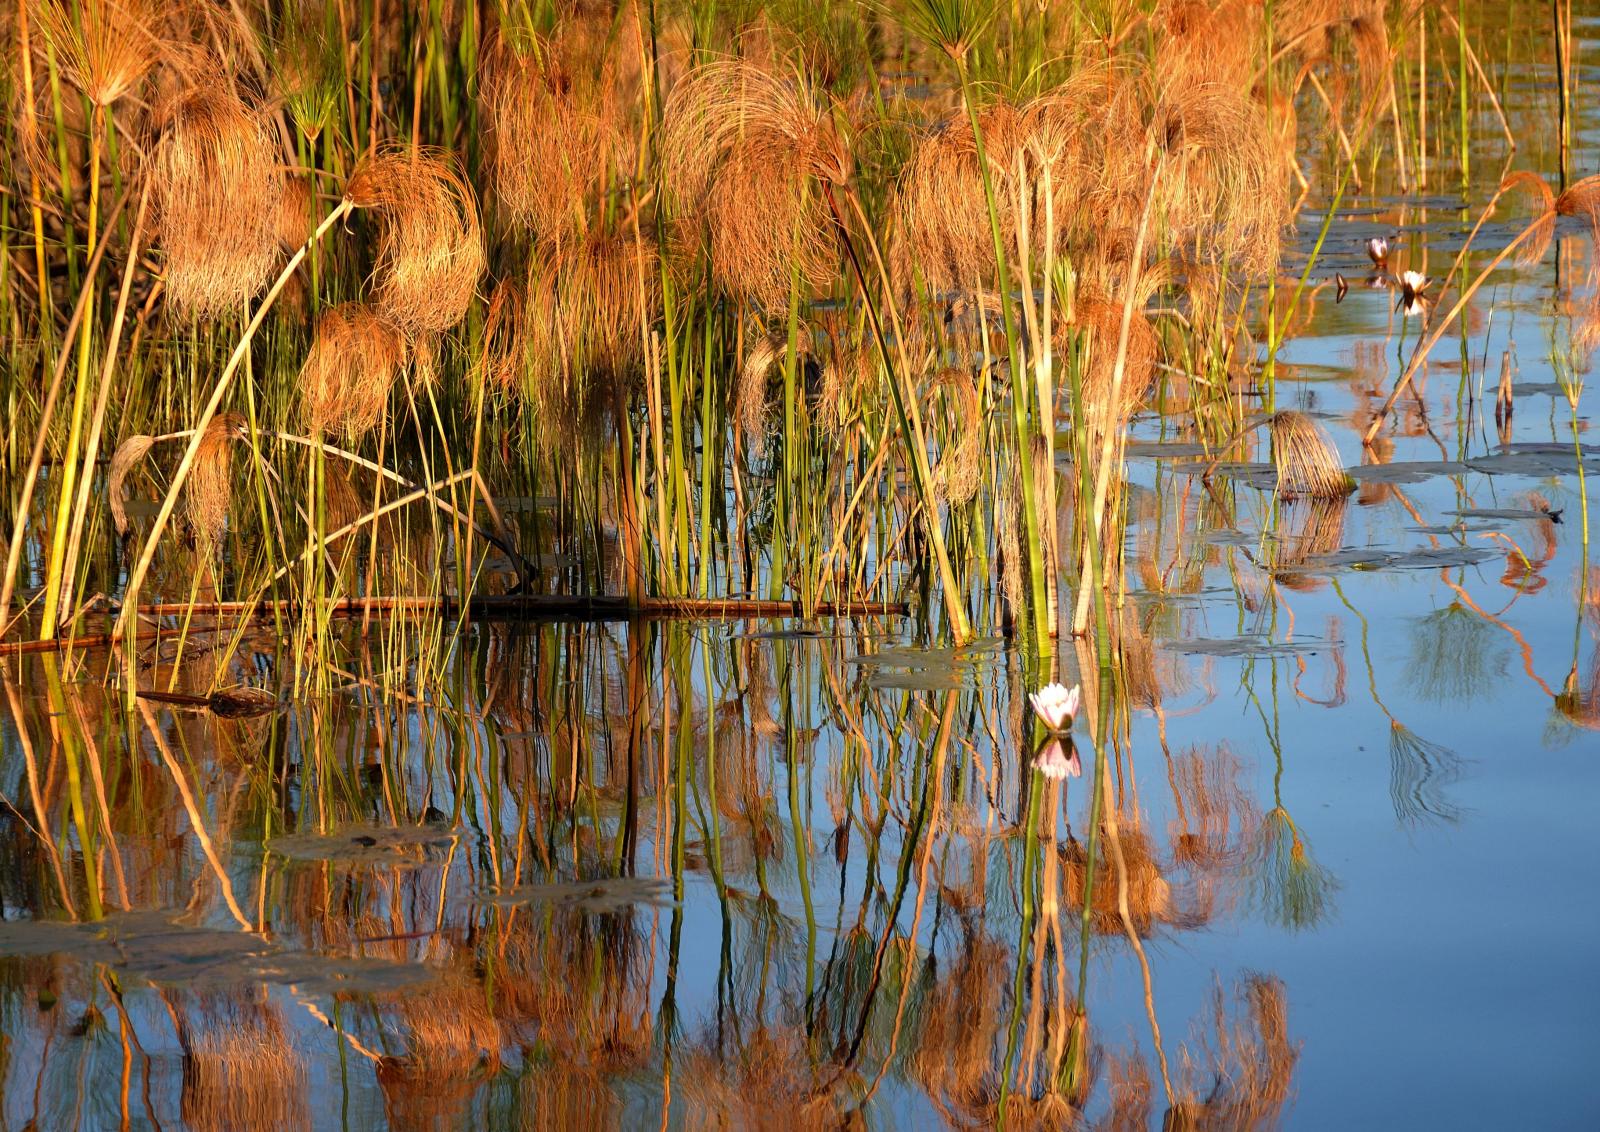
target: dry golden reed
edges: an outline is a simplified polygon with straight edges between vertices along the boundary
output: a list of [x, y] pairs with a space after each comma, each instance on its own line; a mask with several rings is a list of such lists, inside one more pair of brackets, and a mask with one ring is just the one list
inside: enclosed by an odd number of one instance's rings
[[1352, 483], [1327, 432], [1310, 417], [1298, 411], [1284, 410], [1269, 417], [1272, 459], [1277, 475], [1277, 493], [1286, 497], [1305, 496], [1322, 499], [1341, 497], [1351, 491]]
[[408, 355], [405, 336], [369, 304], [345, 303], [324, 312], [318, 319], [314, 341], [298, 377], [298, 389], [308, 428], [313, 432], [337, 431], [354, 438], [371, 429], [382, 419], [395, 378]]
[[[945, 117], [918, 143], [897, 184], [893, 206], [895, 224], [892, 255], [902, 290], [908, 287], [912, 270], [919, 272], [927, 289], [935, 295], [991, 288], [996, 278], [994, 245], [975, 137], [965, 113]], [[1013, 105], [999, 101], [980, 112], [979, 119], [1007, 256], [1014, 254], [1014, 174], [1009, 159], [1025, 145], [1023, 116]]]
[[503, 33], [485, 53], [479, 97], [486, 123], [490, 181], [494, 198], [508, 219], [526, 229], [537, 241], [554, 240], [581, 230], [590, 196], [600, 187], [622, 146], [611, 66], [595, 56], [593, 20], [578, 19], [559, 27], [551, 37]]
[[[773, 368], [783, 362], [788, 353], [788, 334], [786, 330], [775, 330], [758, 336], [747, 350], [734, 382], [732, 393], [732, 418], [739, 432], [752, 452], [760, 453], [769, 403], [768, 393], [769, 379]], [[811, 353], [811, 333], [802, 323], [796, 334], [796, 364]]]
[[230, 77], [213, 69], [163, 103], [159, 114], [164, 130], [154, 153], [153, 180], [157, 241], [165, 252], [164, 278], [169, 303], [183, 316], [204, 320], [236, 310], [268, 283], [278, 262], [278, 223], [284, 195], [284, 176], [265, 109], [249, 105], [239, 96]]
[[313, 215], [316, 197], [310, 175], [305, 174], [290, 174], [284, 177], [276, 222], [276, 238], [281, 248], [287, 252], [297, 251], [311, 236], [319, 219]]
[[107, 492], [115, 529], [119, 535], [126, 535], [129, 528], [125, 497], [123, 487], [127, 476], [150, 450], [154, 443], [154, 438], [148, 435], [137, 434], [127, 438], [116, 449], [109, 463], [107, 482]]
[[1506, 176], [1500, 186], [1500, 193], [1519, 191], [1529, 196], [1535, 205], [1534, 234], [1518, 253], [1516, 259], [1519, 266], [1529, 267], [1542, 261], [1554, 236], [1557, 205], [1557, 198], [1547, 182], [1537, 174], [1527, 170], [1520, 170]]
[[1119, 405], [1111, 406], [1104, 404], [1112, 392], [1123, 314], [1123, 303], [1083, 294], [1077, 299], [1069, 316], [1063, 317], [1056, 323], [1056, 343], [1059, 350], [1069, 348], [1072, 335], [1079, 336], [1080, 344], [1087, 347], [1082, 379], [1084, 400], [1098, 412], [1110, 410], [1112, 420], [1126, 420], [1148, 397], [1155, 383], [1160, 345], [1154, 329], [1139, 302], [1130, 320]]
[[613, 236], [594, 231], [533, 264], [523, 319], [527, 356], [528, 392], [550, 409], [579, 407], [588, 399], [597, 378], [608, 396], [642, 367], [646, 337], [660, 310], [659, 260], [655, 242], [642, 234]]
[[1387, 0], [1285, 0], [1273, 8], [1274, 54], [1284, 53], [1301, 62], [1293, 85], [1298, 88], [1307, 72], [1332, 62], [1340, 43], [1348, 43], [1357, 65], [1364, 111], [1385, 94], [1392, 61], [1386, 16]]
[[983, 468], [983, 427], [980, 390], [972, 374], [960, 368], [946, 367], [933, 376], [934, 390], [947, 394], [957, 406], [952, 416], [956, 435], [942, 446], [935, 469], [935, 491], [951, 505], [962, 505], [973, 498], [981, 484]]
[[525, 291], [515, 280], [500, 281], [493, 289], [486, 307], [483, 335], [483, 350], [480, 366], [483, 377], [497, 389], [513, 390], [518, 387], [527, 357], [527, 351], [523, 324], [525, 300]]
[[359, 164], [348, 181], [345, 198], [358, 208], [371, 209], [378, 217], [378, 245], [374, 303], [384, 318], [410, 333], [448, 330], [462, 320], [474, 297], [485, 262], [480, 222], [474, 194], [453, 154], [432, 147], [384, 146]]
[[822, 192], [824, 184], [843, 185], [850, 176], [854, 161], [829, 104], [801, 71], [778, 75], [740, 60], [702, 64], [679, 83], [666, 104], [660, 147], [664, 185], [677, 211], [705, 244], [713, 280], [726, 295], [776, 312], [787, 308], [792, 279], [798, 281], [802, 295], [827, 289], [839, 272], [835, 227]]
[[[1019, 227], [1037, 265], [1049, 246], [1085, 274], [1139, 279], [1170, 250], [1196, 265], [1226, 263], [1232, 271], [1254, 277], [1275, 266], [1288, 208], [1281, 128], [1237, 81], [1219, 81], [1197, 66], [1166, 66], [1148, 61], [1119, 60], [1085, 67], [1064, 83], [1024, 103], [996, 101], [977, 115], [1004, 255], [1013, 263], [1020, 258]], [[966, 113], [948, 116], [918, 142], [894, 190], [892, 259], [902, 289], [917, 275], [933, 294], [989, 288], [997, 278], [994, 239], [976, 140]], [[1131, 264], [1136, 233], [1148, 200], [1157, 230], [1139, 264]]]
[[247, 422], [240, 414], [223, 413], [214, 417], [204, 432], [184, 488], [187, 519], [198, 545], [205, 549], [214, 546], [225, 530], [232, 493], [231, 474], [231, 450], [233, 441], [247, 433]]

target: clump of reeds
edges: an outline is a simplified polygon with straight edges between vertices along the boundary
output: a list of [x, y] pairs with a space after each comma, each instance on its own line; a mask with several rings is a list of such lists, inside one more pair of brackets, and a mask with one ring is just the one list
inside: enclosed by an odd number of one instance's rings
[[659, 255], [655, 242], [643, 234], [609, 235], [596, 229], [533, 264], [522, 320], [533, 396], [549, 409], [578, 407], [589, 401], [600, 385], [608, 403], [642, 367], [648, 331], [660, 313]]
[[1258, 91], [1263, 69], [1261, 65], [1264, 7], [1253, 0], [1223, 0], [1214, 7], [1203, 0], [1177, 0], [1161, 5], [1155, 14], [1161, 34], [1155, 46], [1154, 60], [1157, 71], [1174, 83], [1218, 83], [1239, 91]]
[[1271, 440], [1272, 459], [1277, 475], [1277, 493], [1285, 497], [1304, 496], [1319, 499], [1329, 499], [1349, 494], [1353, 484], [1325, 430], [1306, 414], [1291, 409], [1272, 414], [1268, 421]]
[[826, 288], [839, 272], [835, 227], [823, 193], [824, 186], [847, 181], [854, 159], [830, 107], [802, 71], [780, 76], [739, 60], [702, 64], [681, 81], [666, 104], [660, 148], [664, 187], [678, 210], [704, 241], [714, 282], [725, 294], [775, 311], [786, 309], [793, 277], [808, 293]]
[[449, 151], [426, 147], [388, 146], [381, 148], [358, 165], [347, 183], [345, 197], [354, 207], [372, 210], [378, 217], [377, 283], [374, 302], [383, 318], [411, 333], [447, 331], [463, 318], [473, 298], [485, 265], [481, 229], [474, 193]]
[[1555, 199], [1553, 206], [1557, 214], [1581, 217], [1587, 219], [1600, 235], [1600, 173], [1574, 182]]
[[160, 107], [163, 128], [151, 173], [155, 196], [157, 241], [166, 253], [164, 276], [169, 303], [183, 315], [204, 319], [236, 309], [268, 284], [278, 260], [278, 226], [285, 180], [265, 108], [248, 105], [235, 89], [233, 78], [216, 69], [204, 72]]
[[[957, 113], [944, 118], [918, 143], [897, 182], [892, 210], [896, 222], [891, 252], [903, 289], [915, 269], [931, 293], [970, 292], [994, 285], [996, 277], [995, 248], [984, 184], [984, 170], [978, 159], [978, 141], [967, 114]], [[1015, 254], [1015, 156], [1027, 146], [1028, 123], [1015, 105], [1002, 101], [983, 108], [977, 115], [991, 182], [995, 184], [996, 210], [1007, 255]]]
[[1372, 105], [1385, 91], [1392, 59], [1386, 15], [1386, 0], [1284, 0], [1273, 8], [1274, 54], [1288, 54], [1300, 62], [1294, 85], [1298, 86], [1306, 74], [1314, 68], [1332, 61], [1341, 42], [1348, 42], [1356, 61], [1363, 104]]
[[487, 125], [490, 176], [494, 197], [508, 219], [529, 231], [536, 240], [553, 240], [583, 228], [585, 199], [602, 180], [622, 142], [611, 67], [595, 55], [603, 53], [604, 35], [597, 33], [592, 20], [576, 19], [560, 27], [551, 37], [516, 34], [516, 29], [506, 29], [484, 55], [479, 97]]
[[1155, 383], [1160, 342], [1150, 321], [1142, 312], [1143, 301], [1136, 296], [1136, 310], [1130, 320], [1118, 405], [1107, 404], [1113, 388], [1124, 303], [1081, 292], [1071, 308], [1056, 324], [1056, 345], [1061, 351], [1068, 349], [1074, 336], [1087, 346], [1083, 376], [1084, 401], [1098, 412], [1108, 413], [1111, 421], [1123, 421], [1148, 398]]
[[280, 40], [270, 57], [273, 91], [304, 138], [315, 142], [338, 112], [343, 76], [340, 37], [327, 24], [333, 7], [325, 4], [293, 4], [280, 24]]
[[391, 387], [407, 357], [406, 337], [370, 304], [346, 303], [325, 311], [318, 319], [313, 345], [299, 373], [298, 391], [310, 431], [339, 431], [354, 438], [376, 426], [386, 408]]
[[957, 407], [953, 416], [956, 435], [944, 443], [935, 472], [937, 489], [940, 496], [952, 505], [961, 505], [971, 500], [981, 486], [984, 436], [980, 391], [970, 372], [956, 367], [944, 367], [933, 376], [934, 389], [944, 392], [953, 399]]
[[526, 358], [524, 327], [525, 291], [516, 280], [507, 279], [495, 284], [486, 307], [483, 334], [483, 349], [479, 370], [490, 384], [502, 390], [514, 390], [520, 379]]

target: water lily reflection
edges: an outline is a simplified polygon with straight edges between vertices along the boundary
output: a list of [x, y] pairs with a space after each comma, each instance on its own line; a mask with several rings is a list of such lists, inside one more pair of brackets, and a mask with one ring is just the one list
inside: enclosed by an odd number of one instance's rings
[[1048, 779], [1057, 781], [1070, 777], [1080, 777], [1082, 772], [1081, 761], [1072, 740], [1052, 737], [1044, 742], [1035, 753], [1033, 766]]

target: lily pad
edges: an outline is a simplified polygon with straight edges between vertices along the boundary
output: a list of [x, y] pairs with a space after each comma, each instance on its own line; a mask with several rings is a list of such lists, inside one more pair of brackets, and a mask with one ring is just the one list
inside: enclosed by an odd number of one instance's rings
[[483, 893], [479, 898], [482, 902], [503, 907], [511, 907], [536, 904], [551, 904], [593, 913], [615, 913], [639, 904], [661, 907], [674, 905], [671, 883], [657, 878], [615, 877], [592, 880], [526, 884], [500, 892]]
[[728, 640], [800, 640], [838, 638], [840, 634], [812, 626], [799, 626], [790, 628], [728, 633]]
[[235, 985], [264, 982], [295, 985], [328, 992], [379, 992], [417, 986], [433, 980], [433, 972], [424, 966], [374, 959], [328, 956], [282, 947], [266, 935], [185, 924], [157, 911], [119, 913], [97, 922], [7, 921], [0, 923], [0, 956], [60, 955], [86, 963], [109, 965], [123, 977], [164, 985]]
[[1165, 441], [1130, 441], [1125, 451], [1130, 458], [1179, 459], [1190, 459], [1208, 456], [1206, 445], [1195, 442]]
[[1498, 557], [1498, 551], [1476, 547], [1454, 547], [1421, 548], [1400, 552], [1375, 551], [1370, 549], [1348, 549], [1318, 559], [1321, 565], [1361, 570], [1430, 569], [1473, 565]]
[[1520, 520], [1546, 520], [1551, 518], [1551, 513], [1542, 510], [1523, 508], [1466, 508], [1448, 512], [1463, 518]]
[[404, 826], [353, 825], [325, 834], [309, 832], [275, 837], [265, 843], [269, 851], [291, 860], [329, 862], [349, 864], [416, 865], [443, 860], [458, 837], [440, 825]]
[[878, 689], [927, 690], [931, 691], [959, 689], [968, 683], [968, 673], [957, 670], [929, 669], [887, 669], [874, 672], [864, 681], [868, 687]]

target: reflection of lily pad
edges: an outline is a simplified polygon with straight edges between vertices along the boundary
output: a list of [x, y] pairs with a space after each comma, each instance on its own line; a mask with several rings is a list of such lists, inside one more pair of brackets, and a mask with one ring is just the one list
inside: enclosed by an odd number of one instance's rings
[[890, 647], [848, 658], [849, 663], [874, 670], [865, 681], [871, 688], [921, 690], [952, 690], [964, 686], [983, 664], [990, 660], [1003, 642], [998, 638], [986, 638], [958, 648]]
[[526, 884], [498, 893], [486, 893], [481, 898], [484, 902], [504, 907], [546, 903], [593, 913], [614, 913], [638, 904], [657, 906], [670, 906], [674, 904], [670, 882], [661, 879], [632, 877], [612, 877], [593, 880]]
[[743, 632], [728, 633], [729, 640], [779, 640], [836, 638], [841, 635], [816, 626], [796, 626], [788, 628]]
[[952, 669], [979, 664], [989, 659], [1003, 644], [1002, 638], [992, 637], [978, 640], [965, 646], [945, 648], [926, 648], [911, 646], [890, 646], [871, 653], [864, 653], [848, 658], [848, 663], [869, 667], [883, 668]]
[[62, 955], [86, 963], [103, 963], [123, 975], [153, 983], [192, 986], [266, 982], [307, 986], [314, 990], [368, 993], [406, 988], [431, 980], [433, 974], [425, 967], [372, 959], [341, 958], [285, 949], [263, 935], [185, 925], [157, 912], [121, 913], [98, 922], [0, 921], [0, 956]]
[[1551, 517], [1549, 512], [1526, 508], [1465, 508], [1449, 512], [1463, 518], [1521, 520], [1545, 520]]
[[873, 673], [864, 681], [868, 687], [880, 689], [933, 690], [950, 690], [962, 688], [966, 683], [966, 673], [959, 670], [931, 669], [885, 669]]
[[1352, 549], [1329, 555], [1321, 560], [1321, 564], [1330, 567], [1345, 567], [1356, 570], [1432, 569], [1474, 565], [1496, 557], [1495, 550], [1476, 547], [1453, 546], [1420, 548], [1402, 552], [1389, 552], [1366, 549]]
[[307, 833], [291, 834], [273, 838], [266, 843], [266, 849], [280, 856], [297, 861], [324, 861], [345, 864], [419, 865], [433, 861], [442, 861], [458, 837], [440, 825], [391, 827], [372, 825], [343, 827], [329, 834]]
[[1197, 638], [1161, 640], [1159, 646], [1169, 650], [1192, 654], [1226, 657], [1266, 657], [1313, 653], [1327, 646], [1326, 641], [1310, 640], [1274, 642], [1260, 636], [1247, 636], [1236, 638]]

